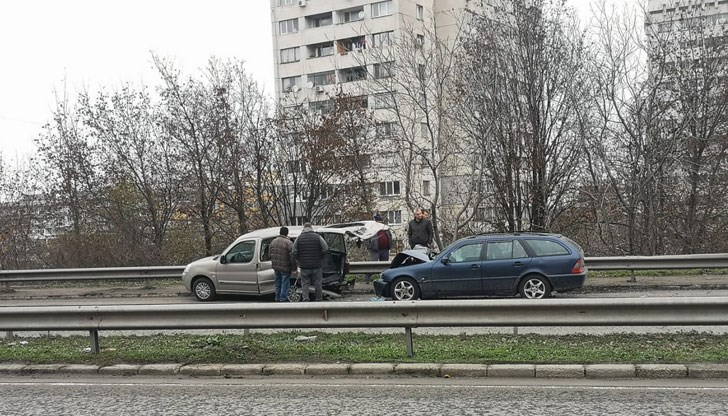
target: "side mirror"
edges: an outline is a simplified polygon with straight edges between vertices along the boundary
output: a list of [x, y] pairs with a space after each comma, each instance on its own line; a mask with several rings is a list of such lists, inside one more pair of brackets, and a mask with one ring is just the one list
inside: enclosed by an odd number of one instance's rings
[[227, 257], [225, 255], [221, 255], [220, 258], [220, 263], [222, 264], [226, 264], [227, 262]]
[[444, 257], [440, 260], [442, 264], [447, 265], [451, 262], [450, 261], [448, 257]]

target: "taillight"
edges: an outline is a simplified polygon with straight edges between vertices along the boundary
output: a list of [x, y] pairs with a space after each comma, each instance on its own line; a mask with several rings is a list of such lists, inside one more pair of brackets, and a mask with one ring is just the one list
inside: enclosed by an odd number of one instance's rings
[[585, 273], [585, 268], [583, 259], [579, 259], [575, 264], [571, 270], [571, 274], [580, 274]]

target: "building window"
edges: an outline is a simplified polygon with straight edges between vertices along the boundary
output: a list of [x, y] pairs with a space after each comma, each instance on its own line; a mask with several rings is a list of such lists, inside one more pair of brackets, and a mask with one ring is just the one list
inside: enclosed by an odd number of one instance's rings
[[353, 82], [367, 79], [367, 71], [365, 67], [355, 67], [353, 68], [349, 68], [340, 70], [340, 75], [339, 79], [343, 82]]
[[327, 56], [330, 56], [334, 54], [334, 47], [333, 42], [328, 42], [324, 43], [318, 44], [308, 46], [309, 58], [315, 58]]
[[281, 6], [288, 5], [296, 4], [297, 0], [280, 0], [280, 4]]
[[306, 17], [306, 24], [307, 28], [316, 28], [320, 27], [329, 26], [333, 24], [333, 20], [332, 13], [328, 12], [329, 13], [325, 13]]
[[495, 217], [494, 209], [491, 207], [477, 207], [475, 215], [475, 221], [492, 221]]
[[393, 14], [393, 0], [386, 0], [388, 1], [383, 1], [371, 4], [371, 14], [372, 18], [376, 18]]
[[389, 109], [394, 108], [394, 99], [390, 93], [381, 93], [373, 95], [374, 101], [374, 109]]
[[288, 48], [280, 50], [281, 62], [282, 63], [296, 62], [300, 60], [300, 59], [298, 46], [293, 48]]
[[280, 34], [284, 34], [297, 33], [298, 31], [298, 19], [290, 19], [288, 20], [281, 21], [280, 20], [279, 25]]
[[332, 101], [327, 99], [327, 100], [315, 101], [309, 102], [309, 109], [315, 112], [319, 112], [323, 116], [329, 114], [331, 111], [333, 106]]
[[356, 52], [360, 52], [366, 48], [366, 40], [365, 36], [359, 36], [351, 38], [337, 41], [337, 53], [342, 54], [346, 54], [352, 51]]
[[422, 182], [422, 194], [425, 196], [429, 196], [431, 195], [430, 190], [430, 181], [425, 180], [425, 181]]
[[377, 137], [382, 138], [390, 137], [394, 135], [395, 129], [395, 122], [384, 122], [376, 125], [376, 131]]
[[290, 91], [296, 87], [300, 88], [301, 84], [301, 76], [296, 76], [292, 77], [282, 78], [282, 87], [283, 91]]
[[392, 211], [387, 211], [387, 215], [388, 223], [391, 224], [399, 224], [402, 222], [401, 217], [401, 211], [399, 210], [396, 210]]
[[343, 11], [338, 13], [341, 17], [340, 23], [346, 23], [351, 22], [360, 21], [364, 19], [364, 10], [362, 6], [360, 8]]
[[394, 67], [394, 62], [386, 62], [384, 63], [374, 64], [374, 77], [379, 79], [380, 78], [384, 78], [391, 77], [395, 74]]
[[425, 43], [425, 39], [424, 35], [418, 34], [416, 36], [416, 46], [418, 47], [422, 47], [424, 44]]
[[394, 31], [389, 31], [385, 32], [376, 33], [372, 35], [372, 39], [373, 47], [379, 47], [388, 46], [392, 44], [394, 40]]
[[389, 181], [387, 182], [380, 182], [380, 195], [400, 195], [400, 185], [399, 181]]
[[424, 9], [422, 5], [416, 5], [416, 19], [422, 21], [424, 18]]
[[308, 75], [308, 81], [314, 84], [314, 86], [319, 85], [330, 85], [336, 82], [334, 70], [325, 72], [316, 73]]

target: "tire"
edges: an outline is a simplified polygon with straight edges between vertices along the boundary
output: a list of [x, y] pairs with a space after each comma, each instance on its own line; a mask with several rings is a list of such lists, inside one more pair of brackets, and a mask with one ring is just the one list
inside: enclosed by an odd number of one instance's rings
[[409, 300], [416, 300], [420, 298], [420, 290], [418, 285], [415, 281], [410, 278], [402, 277], [404, 278], [398, 278], [393, 281], [390, 287], [391, 297], [394, 300], [400, 300], [404, 301]]
[[519, 293], [522, 298], [533, 299], [543, 299], [551, 296], [552, 289], [550, 283], [543, 276], [533, 275], [529, 275], [522, 280], [519, 286]]
[[216, 291], [214, 286], [212, 282], [207, 278], [202, 277], [195, 280], [192, 287], [192, 291], [196, 298], [200, 301], [206, 302], [215, 300], [216, 295]]
[[302, 295], [301, 288], [297, 285], [295, 280], [290, 283], [287, 295], [287, 298], [289, 302], [300, 302], [302, 299]]

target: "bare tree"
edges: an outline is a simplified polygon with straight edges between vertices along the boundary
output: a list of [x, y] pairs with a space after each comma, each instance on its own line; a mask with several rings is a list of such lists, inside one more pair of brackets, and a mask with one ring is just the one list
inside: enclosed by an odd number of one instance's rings
[[578, 174], [581, 149], [576, 127], [578, 100], [584, 89], [583, 63], [586, 58], [584, 40], [572, 11], [559, 2], [515, 0], [493, 8], [492, 14], [471, 14], [459, 74], [460, 90], [463, 96], [459, 113], [463, 127], [476, 141], [478, 152], [483, 158], [484, 175], [493, 187], [492, 195], [498, 208], [496, 226], [502, 221], [508, 230], [549, 230], [557, 217], [575, 198], [575, 182]]
[[180, 162], [179, 153], [160, 125], [158, 112], [149, 95], [144, 89], [137, 91], [128, 86], [110, 95], [100, 92], [94, 101], [87, 92], [79, 96], [80, 111], [91, 133], [99, 141], [99, 170], [106, 180], [102, 191], [103, 200], [97, 200], [98, 209], [104, 212], [107, 220], [119, 230], [131, 251], [129, 263], [158, 263], [162, 258], [167, 229], [182, 197], [182, 183], [178, 166]]
[[218, 93], [216, 97], [216, 116], [224, 126], [223, 141], [224, 145], [220, 148], [223, 173], [221, 179], [225, 184], [220, 190], [219, 199], [234, 215], [235, 226], [227, 224], [229, 217], [220, 216], [222, 233], [239, 235], [247, 232], [252, 228], [267, 227], [271, 225], [272, 216], [270, 198], [266, 195], [270, 182], [268, 171], [271, 159], [272, 139], [268, 129], [269, 119], [269, 109], [267, 101], [259, 86], [246, 71], [243, 62], [223, 61], [212, 58], [209, 63], [206, 73], [208, 81]]
[[[430, 210], [437, 246], [444, 247], [451, 238], [455, 238], [467, 219], [462, 216], [472, 199], [473, 184], [479, 181], [479, 173], [473, 174], [474, 161], [478, 157], [472, 151], [467, 137], [459, 127], [452, 109], [459, 96], [454, 79], [459, 55], [461, 27], [458, 23], [462, 18], [449, 12], [438, 12], [422, 21], [413, 22], [403, 19], [401, 28], [396, 35], [372, 34], [373, 41], [367, 49], [367, 62], [372, 80], [369, 92], [373, 97], [376, 116], [384, 126], [394, 123], [383, 147], [393, 149], [390, 154], [380, 154], [386, 160], [388, 156], [394, 163], [394, 177], [401, 179], [406, 203], [411, 212], [418, 206]], [[451, 24], [451, 30], [443, 30], [444, 22]]]
[[326, 101], [326, 107], [318, 109], [309, 107], [306, 101], [280, 107], [276, 120], [276, 173], [279, 185], [276, 189], [276, 196], [281, 221], [295, 223], [306, 221], [316, 221], [321, 223], [336, 222], [363, 215], [361, 202], [368, 211], [372, 200], [370, 184], [367, 177], [369, 150], [367, 143], [371, 125], [366, 110], [366, 99], [340, 94]]
[[160, 92], [164, 108], [163, 123], [166, 133], [180, 148], [180, 155], [184, 170], [182, 178], [189, 186], [194, 198], [186, 204], [189, 213], [199, 222], [203, 232], [204, 248], [207, 255], [213, 255], [214, 220], [219, 213], [218, 206], [220, 194], [225, 186], [224, 175], [224, 154], [231, 139], [231, 130], [224, 116], [220, 97], [227, 92], [217, 86], [206, 85], [202, 82], [191, 78], [183, 80], [179, 71], [169, 62], [157, 56], [152, 56], [163, 82], [163, 86]]

